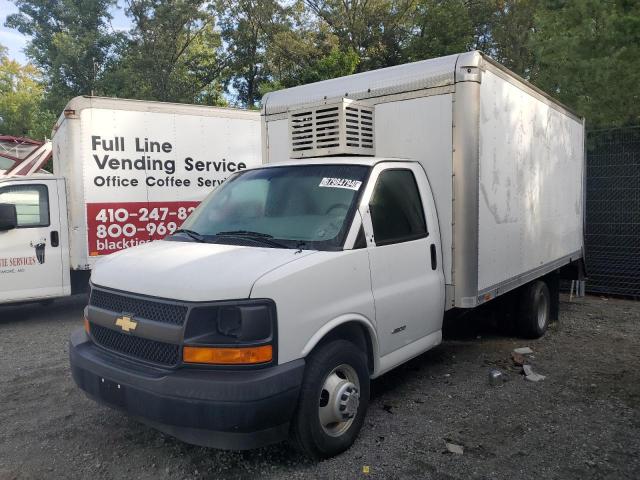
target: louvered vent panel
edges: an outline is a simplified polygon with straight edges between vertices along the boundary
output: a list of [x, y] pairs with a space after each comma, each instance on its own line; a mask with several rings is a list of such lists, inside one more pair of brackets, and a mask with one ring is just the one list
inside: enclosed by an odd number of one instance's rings
[[290, 152], [292, 158], [314, 157], [345, 154], [356, 155], [374, 155], [374, 109], [366, 105], [343, 98], [341, 102], [294, 110], [289, 112]]

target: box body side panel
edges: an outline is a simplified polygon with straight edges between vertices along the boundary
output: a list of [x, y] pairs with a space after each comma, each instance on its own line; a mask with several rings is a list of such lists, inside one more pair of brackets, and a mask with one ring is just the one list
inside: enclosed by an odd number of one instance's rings
[[478, 210], [478, 289], [479, 293], [581, 250], [583, 245], [583, 223], [582, 178], [584, 165], [583, 150], [583, 125], [574, 118], [559, 111], [488, 70], [483, 73], [480, 91]]

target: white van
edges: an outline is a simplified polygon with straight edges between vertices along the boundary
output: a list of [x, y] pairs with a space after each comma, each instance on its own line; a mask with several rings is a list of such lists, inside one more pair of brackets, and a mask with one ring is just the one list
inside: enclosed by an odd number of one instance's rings
[[74, 382], [93, 399], [119, 409], [186, 442], [223, 448], [249, 448], [289, 438], [311, 458], [325, 458], [345, 450], [353, 443], [363, 423], [369, 399], [370, 380], [441, 343], [444, 312], [457, 312], [509, 297], [522, 336], [540, 338], [558, 310], [558, 279], [561, 273], [581, 269], [583, 254], [584, 121], [553, 99], [476, 51], [291, 88], [266, 95], [262, 114], [264, 166], [240, 172], [210, 194], [184, 224], [181, 231], [162, 241], [129, 249], [99, 261], [92, 274], [92, 289], [83, 328], [71, 337], [70, 359]]
[[231, 174], [260, 164], [260, 113], [234, 109], [95, 97], [76, 97], [69, 102], [55, 125], [52, 140], [54, 175], [0, 176], [0, 305], [6, 303], [52, 299], [87, 289], [90, 269], [98, 258], [131, 246], [162, 238], [176, 231], [204, 197]]

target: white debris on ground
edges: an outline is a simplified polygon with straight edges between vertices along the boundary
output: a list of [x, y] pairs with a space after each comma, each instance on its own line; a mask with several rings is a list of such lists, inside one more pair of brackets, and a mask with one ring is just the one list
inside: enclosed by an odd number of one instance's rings
[[545, 379], [547, 377], [546, 376], [536, 373], [535, 373], [530, 365], [523, 365], [523, 372], [525, 376], [525, 379], [530, 381], [537, 382]]
[[529, 347], [521, 347], [513, 350], [516, 353], [522, 355], [532, 354], [533, 352], [533, 350]]
[[464, 450], [463, 446], [447, 442], [445, 442], [447, 451], [454, 454], [462, 455], [464, 451]]

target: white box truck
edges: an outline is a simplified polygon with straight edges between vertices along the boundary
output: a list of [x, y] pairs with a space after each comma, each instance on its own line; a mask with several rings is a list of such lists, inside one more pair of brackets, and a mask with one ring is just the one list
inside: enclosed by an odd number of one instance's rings
[[235, 109], [94, 97], [76, 97], [70, 101], [54, 127], [52, 142], [54, 175], [39, 174], [0, 177], [0, 303], [41, 300], [64, 296], [87, 288], [90, 269], [97, 258], [131, 246], [162, 238], [178, 229], [189, 214], [209, 192], [231, 174], [260, 164], [260, 113]]
[[368, 404], [370, 380], [441, 343], [444, 315], [502, 302], [505, 315], [512, 309], [522, 336], [541, 337], [558, 308], [558, 277], [562, 272], [580, 271], [583, 254], [584, 130], [583, 119], [479, 52], [469, 52], [301, 86], [267, 94], [262, 110], [263, 166], [238, 173], [207, 197], [186, 221], [181, 232], [162, 241], [129, 249], [101, 260], [92, 273], [92, 289], [83, 327], [71, 337], [70, 356], [73, 379], [91, 398], [117, 408], [187, 442], [223, 448], [248, 448], [289, 438], [311, 458], [325, 458], [349, 448], [362, 426]]

